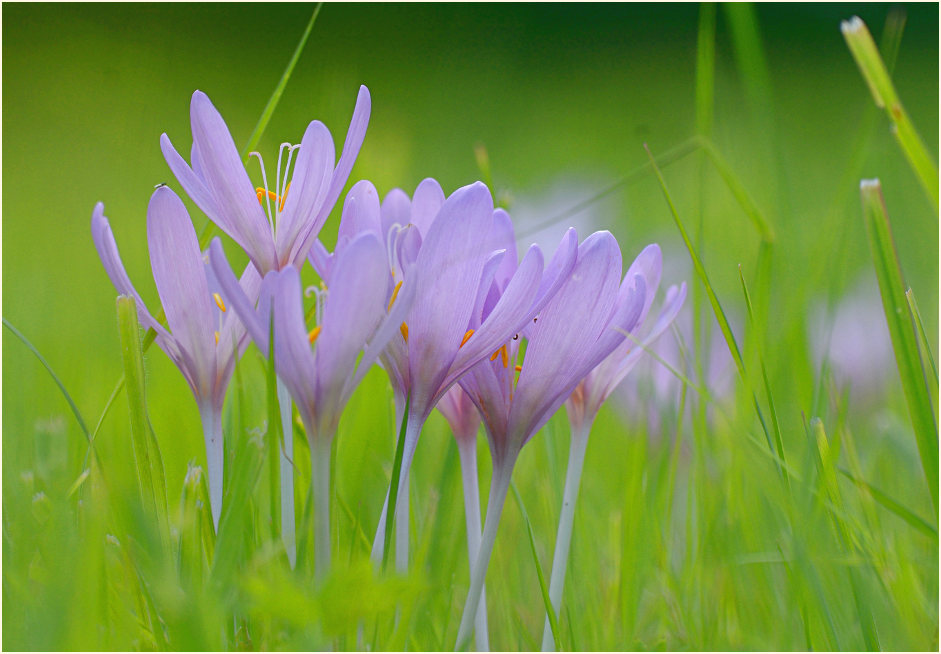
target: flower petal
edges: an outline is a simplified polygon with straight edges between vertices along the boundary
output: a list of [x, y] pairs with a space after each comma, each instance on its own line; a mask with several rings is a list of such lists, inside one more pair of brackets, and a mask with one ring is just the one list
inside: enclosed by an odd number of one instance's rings
[[411, 210], [411, 200], [405, 192], [397, 188], [388, 192], [384, 198], [381, 205], [381, 231], [384, 243], [388, 241], [389, 231], [393, 225], [397, 224], [402, 228], [410, 222]]
[[148, 205], [147, 218], [148, 241], [154, 278], [170, 329], [177, 341], [193, 360], [195, 367], [191, 374], [199, 380], [199, 396], [208, 391], [215, 372], [215, 346], [213, 308], [196, 234], [183, 203], [169, 187], [161, 186], [154, 191]]
[[411, 211], [410, 222], [416, 226], [423, 238], [427, 235], [432, 224], [445, 202], [445, 196], [438, 182], [432, 178], [426, 178], [420, 182], [415, 191], [411, 203]]
[[319, 239], [316, 239], [307, 255], [308, 260], [313, 268], [321, 278], [325, 284], [329, 286], [333, 259], [333, 254], [329, 252]]
[[227, 234], [235, 238], [235, 231], [225, 215], [220, 213], [214, 197], [211, 192], [206, 186], [197, 167], [197, 155], [198, 149], [194, 143], [192, 151], [193, 168], [191, 168], [173, 146], [168, 136], [165, 132], [160, 138], [160, 146], [166, 162], [174, 175], [188, 195], [205, 214]]
[[[290, 391], [308, 429], [313, 431], [316, 427], [317, 400], [315, 390], [315, 373], [314, 354], [311, 350], [308, 338], [303, 307], [299, 272], [291, 265], [282, 270], [269, 273], [274, 283], [275, 361], [277, 372]], [[308, 439], [312, 438], [315, 434], [308, 432]]]
[[276, 246], [280, 264], [284, 266], [310, 228], [314, 235], [318, 234], [323, 223], [314, 225], [319, 218], [318, 213], [325, 199], [332, 175], [335, 159], [335, 151], [332, 136], [324, 124], [319, 121], [312, 121], [305, 130], [291, 180], [291, 187], [284, 201], [284, 209], [279, 215], [276, 226]]
[[357, 235], [367, 232], [374, 233], [384, 243], [384, 236], [382, 231], [380, 214], [381, 210], [378, 194], [372, 183], [365, 179], [356, 183], [347, 195], [343, 208], [338, 231], [336, 252], [341, 249], [341, 243], [345, 245], [354, 239]]
[[[209, 253], [209, 262], [220, 288], [220, 292], [229, 308], [229, 312], [233, 311], [258, 347], [267, 357], [268, 351], [268, 320], [263, 317], [270, 308], [264, 309], [265, 303], [259, 302], [257, 312], [254, 301], [235, 277], [230, 265], [224, 253], [220, 240], [217, 236], [210, 244]], [[265, 285], [255, 271], [258, 280], [259, 294]], [[247, 270], [243, 275], [243, 281], [248, 274]]]
[[[261, 274], [276, 267], [276, 255], [269, 224], [259, 203], [253, 186], [241, 162], [236, 146], [222, 117], [205, 94], [197, 90], [193, 95], [191, 105], [191, 125], [194, 142], [198, 147], [205, 184], [212, 194], [219, 214], [224, 215], [224, 220], [232, 231], [231, 235], [246, 251]], [[227, 225], [220, 224], [224, 230]]]
[[662, 255], [658, 244], [651, 244], [643, 249], [633, 262], [625, 275], [625, 279], [632, 279], [634, 275], [641, 274], [645, 279], [647, 292], [640, 318], [641, 322], [645, 319], [654, 300], [660, 281], [662, 266]]

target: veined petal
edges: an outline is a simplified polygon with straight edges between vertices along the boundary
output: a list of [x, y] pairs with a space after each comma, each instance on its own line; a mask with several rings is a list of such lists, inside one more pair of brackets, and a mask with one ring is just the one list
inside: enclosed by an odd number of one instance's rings
[[[223, 317], [217, 349], [217, 356], [231, 356], [234, 350], [239, 357], [244, 351], [249, 339], [244, 337], [247, 333], [245, 323], [236, 311], [231, 311], [227, 309]], [[258, 299], [262, 284], [262, 279], [253, 264], [249, 263], [244, 270], [238, 282], [239, 287], [249, 303], [254, 304]], [[210, 264], [206, 265], [218, 284], [218, 277]], [[222, 293], [221, 282], [217, 292]]]
[[410, 222], [416, 226], [423, 238], [429, 233], [429, 229], [445, 202], [445, 196], [438, 182], [432, 178], [426, 178], [420, 182], [415, 191], [411, 203], [411, 211]]
[[330, 283], [330, 278], [334, 255], [328, 251], [319, 239], [316, 239], [307, 255], [308, 260], [313, 268], [328, 287]]
[[[230, 265], [224, 253], [220, 240], [217, 236], [210, 244], [209, 253], [209, 261], [212, 269], [220, 286], [223, 299], [238, 317], [252, 339], [267, 357], [268, 351], [268, 320], [259, 316], [270, 310], [270, 305], [259, 301], [259, 308], [256, 312], [254, 301], [235, 277]], [[259, 289], [267, 285], [258, 278]], [[248, 272], [243, 273], [244, 280]]]
[[491, 235], [494, 250], [501, 249], [505, 250], [506, 254], [495, 274], [495, 280], [501, 290], [504, 289], [517, 269], [519, 262], [514, 229], [510, 216], [505, 210], [499, 208], [494, 211], [494, 220]]
[[641, 323], [645, 319], [654, 300], [660, 281], [662, 266], [662, 255], [658, 244], [651, 244], [643, 249], [633, 262], [625, 275], [625, 279], [632, 279], [634, 275], [642, 275], [645, 280], [647, 291], [640, 319]]
[[377, 234], [366, 232], [355, 237], [347, 247], [337, 253], [332, 282], [324, 307], [320, 334], [316, 343], [315, 356], [320, 419], [326, 414], [333, 414], [337, 420], [345, 402], [343, 393], [347, 380], [353, 376], [357, 358], [386, 314], [387, 292], [389, 275], [384, 257], [384, 250]]
[[628, 340], [625, 333], [634, 333], [640, 325], [640, 319], [647, 291], [645, 278], [638, 274], [631, 280], [627, 278], [623, 281], [615, 311], [604, 330], [590, 350], [590, 356], [585, 357], [588, 363], [583, 376], [600, 363], [617, 347]]
[[223, 119], [206, 95], [199, 90], [193, 94], [191, 105], [191, 125], [194, 142], [198, 147], [206, 186], [212, 194], [219, 214], [223, 214], [231, 229], [233, 238], [244, 248], [261, 273], [273, 269], [277, 263], [275, 250], [268, 221], [259, 203], [253, 186], [242, 164], [235, 144]]
[[[289, 389], [307, 427], [311, 429], [315, 428], [318, 406], [315, 388], [315, 371], [314, 354], [310, 347], [305, 321], [299, 273], [292, 265], [281, 270], [270, 273], [274, 281], [275, 361], [277, 372]], [[309, 433], [307, 438], [311, 438], [315, 435]]]
[[356, 183], [347, 195], [343, 207], [338, 231], [336, 252], [341, 249], [341, 243], [346, 244], [353, 240], [357, 235], [367, 232], [373, 233], [379, 238], [380, 243], [384, 242], [380, 214], [381, 209], [377, 191], [371, 182], [363, 180]]
[[533, 311], [538, 312], [568, 278], [571, 274], [577, 260], [579, 252], [578, 236], [575, 228], [569, 228], [564, 235], [552, 258], [545, 268], [540, 285], [533, 303]]
[[147, 218], [148, 241], [154, 278], [170, 329], [176, 339], [193, 360], [196, 367], [192, 374], [200, 380], [200, 395], [210, 389], [201, 386], [209, 383], [214, 375], [215, 361], [215, 342], [212, 304], [196, 234], [182, 201], [169, 187], [161, 186], [155, 190], [148, 205]]
[[393, 225], [398, 224], [401, 228], [410, 222], [411, 210], [411, 201], [407, 194], [400, 189], [396, 188], [388, 192], [384, 198], [381, 205], [381, 231], [384, 243], [388, 241], [389, 231]]
[[409, 362], [413, 413], [430, 412], [434, 398], [457, 352], [468, 325], [473, 307], [468, 298], [476, 294], [488, 250], [484, 237], [491, 229], [493, 208], [490, 193], [486, 186], [479, 182], [458, 190], [445, 202], [423, 241], [417, 260], [417, 280], [416, 299], [409, 317]]
[[323, 201], [318, 208], [316, 218], [300, 234], [290, 257], [292, 261], [301, 261], [313, 242], [337, 201], [348, 179], [365, 137], [371, 109], [371, 100], [369, 92], [365, 86], [361, 86], [340, 158], [333, 173], [329, 187]]
[[314, 229], [314, 235], [318, 234], [322, 224], [314, 226], [329, 186], [335, 160], [335, 152], [332, 136], [324, 124], [315, 120], [309, 124], [303, 137], [291, 181], [291, 187], [284, 202], [284, 210], [280, 212], [276, 227], [276, 245], [280, 264], [284, 265], [309, 228]]
[[620, 253], [616, 240], [609, 232], [595, 232], [578, 247], [578, 259], [569, 277], [543, 309], [532, 329], [509, 418], [509, 433], [519, 447], [548, 420], [551, 413], [561, 405], [588, 370], [584, 370], [583, 362], [606, 327], [616, 302], [620, 275]]
[[205, 214], [227, 234], [234, 237], [232, 226], [227, 217], [219, 212], [216, 202], [211, 192], [206, 186], [196, 166], [198, 148], [193, 144], [192, 152], [193, 168], [191, 168], [177, 151], [165, 132], [160, 138], [160, 146], [166, 162], [174, 175], [188, 195]]

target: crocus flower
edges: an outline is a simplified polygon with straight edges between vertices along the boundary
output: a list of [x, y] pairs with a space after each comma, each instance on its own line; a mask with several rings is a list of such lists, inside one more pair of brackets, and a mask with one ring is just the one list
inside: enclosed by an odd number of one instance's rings
[[[640, 274], [621, 281], [621, 256], [616, 240], [609, 232], [596, 232], [578, 246], [576, 264], [558, 290], [526, 328], [505, 342], [498, 357], [479, 363], [459, 382], [480, 411], [490, 447], [493, 469], [485, 526], [477, 559], [472, 569], [471, 583], [460, 626], [457, 642], [460, 647], [468, 635], [475, 615], [514, 465], [522, 448], [571, 394], [583, 377], [621, 345], [627, 332], [635, 330], [646, 296], [645, 278]], [[517, 366], [520, 338], [528, 340], [524, 362]]]
[[[437, 182], [428, 178], [420, 184], [411, 201], [401, 190], [389, 193], [380, 207], [375, 190], [369, 182], [358, 183], [351, 191], [343, 210], [338, 245], [358, 229], [377, 231], [385, 237], [393, 279], [415, 282], [415, 300], [401, 327], [401, 334], [390, 341], [381, 359], [393, 385], [399, 417], [404, 414], [405, 398], [409, 401], [401, 472], [397, 498], [407, 499], [408, 474], [422, 426], [440, 398], [473, 365], [492, 356], [540, 310], [572, 268], [576, 245], [574, 237], [567, 239], [545, 271], [541, 249], [532, 246], [518, 266], [514, 256], [506, 254], [513, 237], [508, 214], [494, 209], [489, 189], [479, 182], [459, 189], [446, 199]], [[479, 320], [484, 305], [490, 300], [498, 270], [505, 265], [514, 270], [501, 286], [499, 298], [490, 308], [485, 320]], [[315, 245], [310, 257], [317, 270], [328, 279], [336, 275], [324, 250]], [[373, 548], [374, 561], [381, 559], [388, 501], [387, 495]], [[397, 564], [403, 568], [402, 551], [408, 544], [400, 531]], [[407, 515], [403, 502], [396, 502], [396, 515]], [[414, 261], [413, 273], [403, 269]], [[407, 519], [398, 524], [407, 530]]]
[[[601, 406], [649, 348], [670, 325], [680, 310], [686, 297], [686, 283], [668, 288], [660, 314], [653, 325], [645, 331], [642, 326], [652, 305], [660, 282], [662, 259], [659, 246], [652, 244], [644, 249], [631, 265], [625, 279], [643, 277], [646, 293], [633, 337], [614, 350], [581, 380], [565, 403], [571, 429], [570, 451], [549, 589], [550, 600], [555, 611], [559, 612], [571, 538], [575, 505], [578, 495], [581, 474], [591, 426]], [[548, 618], [545, 623], [542, 650], [549, 651], [555, 647]]]
[[329, 482], [330, 449], [342, 412], [352, 393], [391, 338], [399, 334], [399, 327], [409, 308], [415, 287], [411, 284], [393, 289], [385, 261], [385, 250], [376, 234], [365, 232], [355, 237], [337, 254], [331, 284], [318, 298], [316, 323], [311, 330], [306, 326], [299, 273], [292, 265], [265, 275], [257, 308], [242, 292], [226, 260], [219, 240], [215, 238], [210, 248], [210, 260], [222, 286], [223, 292], [262, 352], [269, 352], [269, 318], [273, 311], [275, 368], [289, 390], [303, 420], [311, 452], [315, 529], [316, 572], [321, 577], [330, 565]]
[[[263, 166], [262, 171], [265, 187], [256, 189], [251, 183], [226, 124], [205, 93], [196, 90], [191, 100], [191, 124], [193, 139], [191, 166], [179, 155], [166, 134], [161, 135], [161, 149], [170, 168], [191, 198], [219, 228], [235, 240], [247, 253], [261, 275], [288, 265], [300, 267], [345, 185], [365, 136], [371, 105], [369, 92], [365, 86], [361, 86], [341, 157], [336, 164], [333, 141], [329, 130], [319, 121], [312, 121], [305, 131], [290, 182], [288, 181], [291, 158], [295, 147], [283, 143], [279, 156], [275, 190], [270, 190]], [[287, 150], [286, 168], [281, 170], [282, 155]]]
[[[221, 509], [224, 453], [222, 436], [221, 417], [225, 392], [232, 375], [236, 358], [242, 355], [248, 341], [243, 325], [226, 307], [217, 291], [215, 279], [199, 249], [198, 240], [186, 209], [177, 195], [166, 186], [159, 186], [152, 195], [147, 210], [148, 239], [153, 275], [170, 330], [160, 324], [147, 309], [126, 273], [102, 204], [98, 202], [93, 213], [91, 226], [94, 243], [107, 273], [118, 292], [135, 298], [142, 324], [156, 332], [156, 342], [178, 367], [194, 393], [203, 425], [207, 458], [212, 516], [217, 527]], [[246, 297], [257, 298], [261, 280], [253, 267], [248, 266], [237, 284]]]

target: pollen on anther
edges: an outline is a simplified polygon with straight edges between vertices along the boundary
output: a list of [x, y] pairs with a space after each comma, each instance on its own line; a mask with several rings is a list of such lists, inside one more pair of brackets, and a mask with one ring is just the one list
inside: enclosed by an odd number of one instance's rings
[[309, 331], [308, 336], [308, 340], [310, 344], [313, 344], [318, 338], [322, 328], [319, 324]]
[[408, 342], [408, 327], [407, 325], [404, 321], [400, 326], [400, 331], [406, 343]]
[[218, 307], [222, 312], [226, 312], [227, 309], [220, 294], [218, 293], [213, 293], [212, 295], [215, 302]]
[[404, 280], [398, 282], [394, 288], [392, 295], [387, 308], [387, 312], [390, 311], [396, 299]]
[[502, 364], [504, 368], [508, 368], [508, 354], [506, 345], [503, 345], [500, 350]]
[[520, 365], [516, 365], [515, 367], [515, 371], [518, 373], [521, 372], [522, 366]]
[[473, 334], [474, 334], [475, 330], [471, 329], [469, 329], [464, 335], [460, 344], [459, 349], [468, 341]]
[[218, 331], [215, 331], [214, 334], [215, 344], [218, 344], [219, 342], [220, 335]]

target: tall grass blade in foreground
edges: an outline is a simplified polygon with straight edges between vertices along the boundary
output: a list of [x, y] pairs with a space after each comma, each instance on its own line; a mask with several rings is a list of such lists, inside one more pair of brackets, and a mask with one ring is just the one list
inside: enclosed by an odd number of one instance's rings
[[925, 380], [933, 373], [924, 370], [915, 335], [915, 328], [905, 295], [905, 288], [879, 180], [862, 180], [860, 184], [864, 218], [888, 327], [921, 461], [935, 510], [938, 508], [939, 463], [938, 428]]
[[857, 15], [841, 23], [841, 30], [852, 55], [872, 94], [877, 107], [885, 108], [892, 125], [892, 132], [930, 200], [937, 214], [939, 207], [938, 169], [901, 102], [885, 64], [871, 35], [865, 24]]

